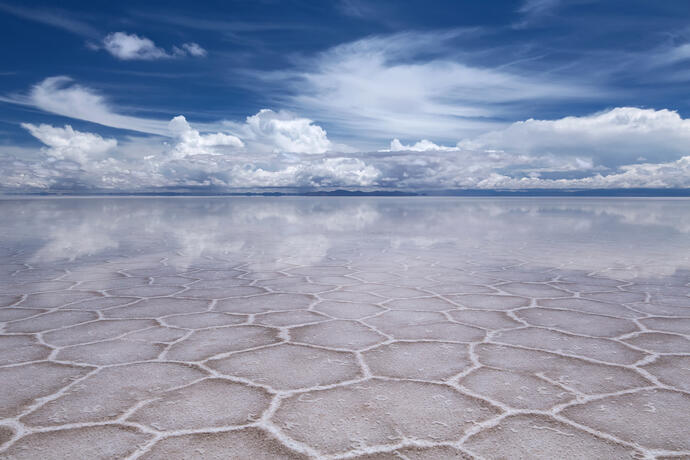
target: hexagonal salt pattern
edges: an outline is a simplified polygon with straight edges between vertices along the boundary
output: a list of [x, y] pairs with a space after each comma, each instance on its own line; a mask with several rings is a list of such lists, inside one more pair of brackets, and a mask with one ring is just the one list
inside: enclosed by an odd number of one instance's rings
[[263, 459], [352, 458], [361, 460], [475, 458], [690, 458], [690, 278], [687, 271], [636, 278], [640, 266], [613, 265], [596, 273], [568, 267], [569, 252], [558, 266], [541, 261], [541, 253], [518, 249], [509, 253], [489, 246], [457, 250], [446, 240], [380, 240], [357, 234], [350, 240], [324, 242], [319, 238], [221, 245], [223, 251], [196, 257], [147, 239], [143, 250], [39, 264], [23, 253], [0, 248], [0, 458], [127, 458], [136, 459], [235, 458]]

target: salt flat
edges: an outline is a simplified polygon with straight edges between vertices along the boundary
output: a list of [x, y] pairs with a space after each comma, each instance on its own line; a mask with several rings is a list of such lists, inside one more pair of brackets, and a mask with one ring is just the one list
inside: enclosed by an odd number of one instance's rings
[[448, 459], [453, 458], [689, 458], [690, 447], [690, 201], [679, 199], [590, 199], [286, 198], [146, 198], [0, 199], [0, 379], [0, 458], [266, 458]]

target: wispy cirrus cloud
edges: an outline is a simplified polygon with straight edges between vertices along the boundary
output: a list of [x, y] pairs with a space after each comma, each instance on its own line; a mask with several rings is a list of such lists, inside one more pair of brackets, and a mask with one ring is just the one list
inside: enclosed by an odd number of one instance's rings
[[87, 22], [64, 10], [56, 8], [43, 8], [18, 6], [6, 3], [0, 3], [0, 10], [24, 19], [40, 23], [67, 31], [73, 34], [88, 38], [97, 38], [102, 34], [94, 27]]
[[514, 116], [524, 104], [556, 101], [592, 99], [601, 95], [601, 88], [581, 80], [576, 82], [568, 78], [495, 66], [480, 66], [469, 62], [465, 55], [452, 52], [458, 38], [479, 33], [475, 29], [429, 32], [409, 32], [370, 37], [335, 47], [299, 63], [297, 70], [256, 73], [266, 84], [282, 85], [288, 96], [277, 96], [278, 101], [333, 125], [342, 132], [356, 133], [359, 139], [379, 140], [387, 138], [414, 136], [447, 140], [454, 136], [472, 135], [502, 124], [501, 119]]

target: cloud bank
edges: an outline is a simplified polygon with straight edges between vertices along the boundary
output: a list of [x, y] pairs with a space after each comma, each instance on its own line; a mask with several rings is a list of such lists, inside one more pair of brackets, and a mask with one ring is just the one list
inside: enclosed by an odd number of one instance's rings
[[3, 189], [58, 189], [78, 186], [87, 189], [144, 190], [160, 188], [199, 187], [222, 189], [244, 189], [268, 187], [361, 187], [405, 190], [424, 189], [624, 188], [629, 187], [679, 188], [690, 187], [690, 121], [672, 111], [621, 107], [581, 117], [567, 117], [555, 120], [527, 120], [446, 146], [428, 140], [406, 143], [394, 138], [389, 148], [376, 151], [337, 151], [323, 128], [311, 120], [293, 114], [266, 109], [247, 117], [244, 123], [227, 123], [227, 131], [210, 132], [196, 127], [180, 114], [167, 122], [166, 136], [106, 138], [96, 133], [75, 130], [69, 125], [62, 126], [22, 124], [26, 131], [42, 144], [30, 162], [15, 153], [0, 155]]

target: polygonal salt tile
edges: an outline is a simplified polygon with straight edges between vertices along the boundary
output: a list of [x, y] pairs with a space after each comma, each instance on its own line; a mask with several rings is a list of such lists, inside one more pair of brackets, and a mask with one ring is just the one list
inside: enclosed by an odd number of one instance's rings
[[273, 418], [274, 423], [287, 435], [311, 446], [321, 452], [330, 454], [346, 452], [354, 447], [364, 448], [369, 446], [398, 443], [405, 437], [429, 441], [456, 441], [467, 428], [490, 417], [497, 415], [498, 411], [482, 401], [461, 394], [446, 386], [437, 384], [405, 381], [384, 381], [373, 379], [369, 381], [324, 390], [312, 391], [284, 399]]
[[236, 315], [212, 312], [199, 313], [169, 316], [161, 320], [166, 324], [182, 328], [197, 329], [218, 326], [225, 326], [243, 323], [247, 321], [247, 317], [243, 315]]
[[577, 283], [557, 282], [553, 282], [549, 284], [554, 287], [574, 293], [582, 293], [580, 294], [588, 293], [601, 292], [602, 290], [611, 289], [597, 284]]
[[477, 310], [454, 310], [449, 312], [450, 316], [457, 321], [486, 329], [493, 330], [512, 328], [522, 326], [524, 325], [516, 321], [503, 312], [499, 311]]
[[572, 296], [572, 294], [564, 290], [558, 289], [546, 284], [534, 283], [509, 283], [505, 284], [499, 285], [497, 287], [504, 291], [509, 293], [534, 298], [544, 298], [565, 297]]
[[305, 460], [309, 457], [292, 450], [264, 431], [256, 428], [249, 428], [245, 429], [222, 432], [190, 434], [185, 435], [168, 437], [160, 440], [147, 452], [141, 458], [145, 460], [195, 460], [201, 456], [208, 459], [238, 459], [269, 460], [282, 459]]
[[351, 276], [365, 282], [382, 283], [391, 282], [395, 283], [400, 277], [396, 275], [391, 273], [379, 272], [371, 272], [359, 271], [351, 275]]
[[526, 298], [506, 295], [458, 295], [456, 296], [449, 296], [449, 299], [456, 303], [472, 309], [495, 310], [510, 310], [515, 308], [527, 306], [530, 304], [530, 300]]
[[145, 285], [143, 286], [138, 286], [123, 288], [112, 289], [107, 291], [110, 295], [117, 296], [150, 297], [168, 296], [179, 292], [184, 289], [182, 286], [167, 286]]
[[517, 329], [498, 332], [491, 340], [497, 342], [528, 347], [589, 358], [602, 361], [620, 364], [632, 364], [644, 358], [646, 354], [615, 341], [602, 338], [595, 338], [579, 336], [546, 329], [530, 327], [529, 328]]
[[636, 372], [622, 367], [593, 363], [574, 358], [562, 356], [551, 353], [490, 344], [479, 344], [475, 350], [480, 362], [484, 365], [518, 372], [535, 374], [539, 373], [555, 381], [586, 394], [608, 393], [651, 385], [649, 381]]
[[25, 309], [14, 307], [6, 308], [0, 309], [0, 322], [14, 321], [26, 318], [44, 313], [46, 310], [29, 309]]
[[641, 312], [653, 315], [668, 316], [679, 316], [683, 317], [690, 316], [690, 308], [679, 307], [650, 303], [639, 303], [631, 303], [627, 305], [630, 309]]
[[332, 285], [338, 286], [340, 287], [345, 286], [356, 285], [362, 282], [352, 277], [342, 276], [311, 276], [310, 279], [313, 282], [317, 284]]
[[[590, 276], [585, 273], [581, 272], [582, 273], [575, 273], [561, 274], [558, 280], [568, 283], [579, 283], [589, 285], [606, 286], [611, 287], [615, 287], [624, 283], [621, 281], [613, 279], [594, 276]], [[600, 291], [603, 289], [599, 289]]]
[[656, 303], [669, 306], [681, 307], [690, 309], [690, 297], [687, 295], [670, 295], [666, 292], [662, 292], [660, 293], [656, 293], [651, 296], [650, 302]]
[[639, 331], [639, 329], [634, 322], [624, 319], [578, 312], [550, 309], [537, 307], [525, 309], [515, 312], [516, 316], [533, 325], [547, 327], [573, 333], [599, 337], [615, 337], [632, 332]]
[[346, 267], [336, 266], [312, 266], [310, 267], [303, 267], [291, 269], [288, 271], [292, 274], [307, 276], [334, 276], [350, 274], [352, 270]]
[[397, 449], [389, 452], [375, 453], [352, 457], [347, 457], [353, 460], [435, 460], [439, 459], [450, 460], [473, 460], [473, 457], [468, 454], [449, 446], [437, 446], [435, 447], [409, 447]]
[[6, 390], [0, 393], [0, 417], [13, 417], [25, 410], [38, 398], [44, 397], [54, 393], [71, 383], [75, 379], [87, 374], [93, 368], [71, 366], [49, 362], [41, 362], [0, 368], [0, 379]]
[[329, 347], [346, 349], [351, 350], [358, 350], [385, 341], [386, 338], [369, 328], [358, 322], [342, 320], [336, 320], [310, 325], [297, 327], [291, 330], [290, 334], [293, 341]]
[[55, 292], [35, 294], [30, 294], [21, 302], [16, 305], [25, 308], [36, 308], [40, 309], [61, 307], [68, 304], [93, 298], [102, 297], [102, 294], [88, 291], [79, 291], [74, 290], [70, 291]]
[[156, 318], [162, 316], [206, 311], [210, 305], [209, 301], [192, 299], [168, 298], [155, 298], [151, 299], [142, 300], [136, 303], [122, 307], [113, 308], [103, 312], [104, 316], [111, 318]]
[[101, 320], [80, 325], [73, 326], [44, 334], [44, 341], [49, 344], [59, 346], [72, 345], [97, 341], [107, 339], [114, 338], [127, 333], [158, 325], [154, 320], [141, 320]]
[[206, 376], [201, 370], [185, 364], [152, 362], [150, 363], [141, 363], [105, 368], [81, 381], [60, 397], [47, 403], [21, 419], [26, 424], [42, 426], [59, 425], [69, 423], [92, 422], [115, 419], [139, 401], [155, 398], [172, 388], [187, 384]]
[[647, 293], [653, 296], [660, 295], [669, 295], [686, 296], [690, 295], [690, 287], [686, 286], [658, 285], [654, 284], [637, 283], [632, 285], [626, 286], [622, 289], [626, 290], [624, 291]]
[[641, 316], [633, 311], [622, 305], [603, 302], [580, 298], [568, 298], [566, 299], [540, 299], [536, 302], [541, 306], [552, 308], [583, 312], [627, 318], [633, 318]]
[[474, 370], [458, 382], [463, 386], [479, 394], [517, 409], [547, 410], [556, 405], [574, 399], [574, 395], [529, 373], [520, 373], [483, 367]]
[[378, 316], [363, 320], [368, 324], [389, 335], [400, 340], [436, 340], [456, 342], [468, 342], [481, 341], [485, 336], [485, 332], [478, 328], [450, 322], [439, 312], [389, 311]]
[[622, 446], [542, 415], [516, 415], [505, 418], [497, 426], [485, 429], [470, 437], [464, 444], [467, 449], [487, 458], [524, 459], [547, 459], [564, 458], [576, 460], [587, 460], [595, 458], [624, 459], [634, 460], [640, 456], [633, 449]]
[[16, 303], [20, 300], [21, 300], [21, 296], [19, 295], [0, 295], [0, 308], [7, 307]]
[[51, 350], [47, 347], [39, 343], [33, 336], [27, 335], [8, 335], [4, 336], [0, 335], [0, 365], [4, 365], [46, 359], [50, 354]]
[[288, 277], [290, 278], [285, 278], [269, 280], [260, 280], [256, 282], [257, 286], [265, 287], [273, 291], [278, 291], [290, 293], [313, 294], [329, 291], [337, 287], [333, 285], [317, 284], [309, 282], [305, 279], [298, 277]]
[[487, 286], [467, 284], [451, 283], [445, 283], [443, 284], [439, 284], [427, 287], [426, 289], [438, 294], [444, 295], [461, 294], [487, 294], [496, 293], [496, 290]]
[[362, 354], [373, 375], [424, 380], [443, 380], [461, 372], [472, 364], [468, 354], [468, 348], [466, 344], [431, 342], [394, 342], [367, 351]]
[[542, 271], [527, 271], [505, 270], [500, 272], [500, 278], [511, 281], [520, 282], [526, 282], [541, 283], [548, 282], [554, 279], [557, 276], [553, 273], [546, 273]]
[[314, 302], [315, 298], [311, 295], [279, 293], [272, 293], [261, 295], [238, 299], [229, 299], [219, 301], [214, 308], [216, 311], [234, 313], [258, 313], [270, 311], [280, 311], [304, 309]]
[[628, 292], [620, 291], [614, 291], [610, 292], [589, 293], [583, 294], [583, 297], [598, 300], [616, 303], [623, 303], [640, 302], [644, 301], [646, 297], [645, 294], [639, 293]]
[[445, 311], [458, 307], [440, 298], [434, 297], [419, 297], [421, 298], [407, 299], [401, 299], [389, 301], [384, 304], [387, 307], [394, 310], [432, 311]]
[[62, 309], [75, 310], [96, 311], [126, 305], [140, 300], [139, 298], [133, 297], [98, 297], [100, 298], [91, 299], [71, 304], [64, 307], [59, 307]]
[[12, 439], [14, 435], [14, 431], [9, 427], [0, 425], [0, 448], [6, 443]]
[[357, 319], [372, 315], [384, 311], [384, 309], [375, 305], [366, 303], [334, 301], [321, 301], [314, 306], [313, 309], [339, 319]]
[[690, 335], [690, 318], [646, 318], [639, 321], [649, 329], [664, 332], [669, 332], [687, 335]]
[[325, 292], [319, 296], [323, 299], [341, 301], [358, 302], [375, 304], [386, 300], [386, 298], [365, 292], [354, 292], [338, 290], [338, 291]]
[[69, 361], [82, 364], [101, 365], [107, 365], [151, 360], [156, 358], [165, 348], [164, 344], [146, 343], [142, 343], [128, 340], [116, 339], [84, 345], [79, 345], [63, 348], [57, 353], [56, 360], [61, 361]]
[[121, 271], [126, 271], [129, 275], [133, 276], [137, 276], [150, 277], [156, 276], [177, 275], [179, 270], [172, 266], [162, 266], [156, 263], [146, 266], [142, 265], [138, 268], [130, 268], [128, 267]]
[[82, 323], [93, 320], [98, 319], [98, 315], [92, 312], [78, 311], [58, 311], [31, 318], [8, 323], [5, 327], [5, 332], [24, 332], [31, 333], [60, 328], [66, 326]]
[[79, 288], [87, 290], [104, 290], [128, 288], [148, 285], [150, 279], [146, 277], [122, 277], [124, 278], [87, 281], [80, 283]]
[[2, 454], [9, 459], [36, 460], [59, 459], [111, 459], [127, 457], [148, 441], [153, 436], [141, 432], [131, 426], [109, 425], [66, 429], [35, 433], [24, 436]]
[[181, 276], [171, 275], [164, 276], [157, 276], [151, 278], [151, 285], [176, 286], [183, 286], [193, 281], [187, 278]]
[[685, 353], [690, 353], [690, 340], [683, 336], [672, 334], [651, 332], [647, 333], [642, 333], [630, 338], [623, 340], [627, 343], [645, 350], [658, 353], [672, 353], [676, 354]]
[[684, 391], [690, 392], [690, 356], [661, 356], [651, 363], [643, 366], [643, 368], [655, 376], [663, 383], [674, 387]]
[[690, 451], [690, 438], [687, 431], [690, 424], [690, 395], [668, 390], [646, 390], [638, 392], [608, 397], [569, 407], [563, 410], [561, 414], [576, 422], [613, 435], [625, 441], [638, 444], [651, 449]]
[[[405, 299], [430, 296], [431, 293], [412, 288], [404, 287], [398, 287], [392, 286], [371, 284], [369, 288], [364, 292], [370, 292], [382, 297], [392, 299]], [[347, 290], [354, 290], [352, 287], [348, 287]]]
[[220, 299], [239, 298], [261, 294], [266, 292], [266, 290], [262, 288], [254, 286], [239, 286], [220, 288], [196, 288], [193, 284], [191, 288], [177, 295], [177, 297], [200, 299]]
[[260, 326], [231, 326], [227, 327], [207, 329], [194, 331], [191, 335], [183, 340], [172, 345], [166, 354], [167, 359], [182, 361], [201, 361], [218, 354], [246, 349], [278, 342], [279, 340], [276, 330]]
[[62, 280], [77, 281], [105, 280], [114, 279], [124, 279], [127, 277], [118, 271], [113, 267], [102, 269], [100, 267], [90, 266], [83, 266], [73, 270], [61, 277]]
[[127, 420], [150, 426], [161, 431], [240, 425], [250, 423], [258, 419], [270, 403], [271, 397], [267, 392], [261, 389], [220, 379], [206, 379], [183, 388], [171, 391], [162, 395], [157, 399], [144, 405], [133, 413]]
[[243, 274], [245, 272], [239, 270], [231, 269], [225, 270], [202, 270], [189, 273], [184, 275], [185, 276], [202, 280], [225, 280], [234, 278]]
[[281, 327], [307, 324], [320, 322], [329, 320], [329, 318], [321, 314], [306, 310], [293, 310], [295, 311], [275, 312], [256, 314], [254, 321], [257, 324], [276, 327]]
[[[319, 349], [299, 345], [287, 344], [282, 344], [276, 346], [234, 354], [226, 358], [212, 360], [207, 363], [210, 367], [223, 374], [240, 377], [281, 390], [305, 388], [322, 385], [326, 385], [354, 379], [360, 377], [360, 369], [357, 359], [352, 353]], [[290, 362], [297, 365], [285, 365]]]
[[54, 281], [35, 282], [23, 284], [14, 284], [20, 280], [14, 279], [7, 281], [6, 285], [3, 288], [3, 293], [11, 295], [26, 294], [32, 294], [39, 296], [43, 293], [54, 293], [51, 291], [60, 291], [65, 290], [73, 286], [74, 282]]
[[[197, 281], [190, 285], [190, 287], [196, 290], [217, 289], [224, 289], [229, 287], [240, 286], [245, 286], [250, 284], [252, 280], [246, 279], [236, 279], [231, 279], [207, 280], [201, 280]], [[188, 280], [186, 281], [190, 282], [193, 280]]]
[[176, 341], [185, 335], [188, 331], [181, 329], [159, 326], [156, 326], [146, 329], [130, 333], [124, 336], [127, 340], [142, 341], [154, 343], [166, 343]]

